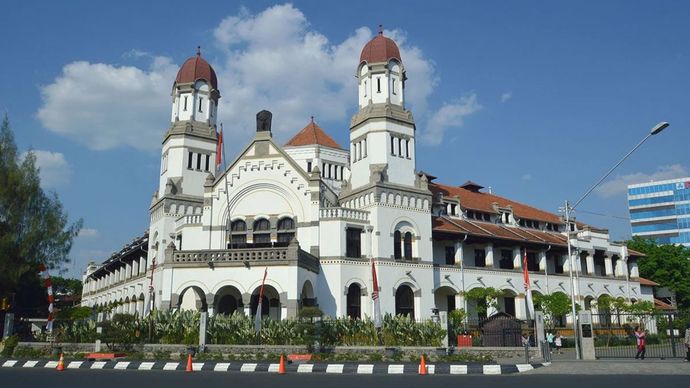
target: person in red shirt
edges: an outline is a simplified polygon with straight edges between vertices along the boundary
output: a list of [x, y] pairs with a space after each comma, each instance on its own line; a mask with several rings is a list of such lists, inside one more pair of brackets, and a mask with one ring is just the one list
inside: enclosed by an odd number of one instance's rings
[[635, 358], [636, 359], [640, 359], [644, 360], [646, 351], [646, 337], [645, 332], [640, 329], [639, 327], [635, 327], [635, 334], [637, 342], [637, 352]]

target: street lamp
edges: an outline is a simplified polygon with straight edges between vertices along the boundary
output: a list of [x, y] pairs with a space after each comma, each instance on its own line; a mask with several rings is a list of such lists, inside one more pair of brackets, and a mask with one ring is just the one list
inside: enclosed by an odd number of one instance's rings
[[582, 359], [579, 343], [580, 337], [579, 328], [577, 324], [575, 283], [573, 277], [573, 271], [574, 267], [571, 249], [571, 234], [570, 215], [581, 202], [598, 186], [619, 166], [650, 137], [658, 134], [668, 127], [670, 123], [662, 121], [652, 128], [648, 134], [618, 162], [601, 178], [571, 206], [568, 200], [565, 201], [564, 214], [566, 228], [567, 246], [569, 269], [570, 286], [571, 296], [571, 310], [576, 336], [575, 346], [576, 350], [576, 359]]

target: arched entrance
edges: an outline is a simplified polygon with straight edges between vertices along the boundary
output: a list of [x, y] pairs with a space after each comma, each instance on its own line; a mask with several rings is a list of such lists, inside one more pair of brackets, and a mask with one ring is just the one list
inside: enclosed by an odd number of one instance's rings
[[241, 294], [238, 289], [232, 286], [224, 286], [218, 290], [214, 298], [215, 312], [218, 314], [231, 315], [236, 312], [243, 313], [243, 306]]
[[357, 283], [352, 283], [347, 290], [346, 313], [348, 318], [355, 319], [361, 319], [361, 286]]
[[302, 307], [308, 307], [317, 305], [316, 300], [313, 289], [312, 283], [308, 280], [306, 280], [302, 288], [300, 302]]
[[[275, 288], [269, 285], [264, 285], [264, 288], [262, 302], [262, 309], [261, 313], [262, 317], [267, 317], [276, 320], [281, 320], [281, 307], [279, 294]], [[251, 298], [250, 307], [251, 315], [255, 317], [257, 310], [260, 290], [260, 286], [253, 291]]]
[[206, 299], [204, 291], [200, 288], [196, 286], [189, 286], [182, 291], [179, 296], [178, 302], [178, 306], [179, 310], [207, 311], [207, 306]]
[[503, 295], [499, 299], [498, 297], [498, 302], [499, 306], [498, 307], [499, 311], [505, 312], [507, 314], [513, 317], [516, 317], [516, 293], [511, 290], [507, 289], [502, 291]]
[[448, 286], [442, 286], [435, 290], [434, 295], [435, 307], [440, 311], [450, 312], [457, 308], [461, 308], [463, 306], [456, 306], [456, 291], [452, 288]]
[[395, 300], [395, 311], [396, 315], [404, 315], [408, 316], [412, 319], [415, 320], [414, 301], [414, 294], [411, 288], [407, 285], [400, 285], [396, 291]]

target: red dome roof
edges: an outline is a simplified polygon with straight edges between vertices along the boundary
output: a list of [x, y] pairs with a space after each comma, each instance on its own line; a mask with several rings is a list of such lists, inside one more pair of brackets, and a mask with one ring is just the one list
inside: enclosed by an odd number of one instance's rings
[[394, 58], [401, 62], [402, 62], [399, 49], [396, 43], [391, 39], [387, 37], [384, 37], [382, 31], [379, 31], [378, 35], [366, 44], [362, 50], [360, 57], [360, 63], [365, 61], [368, 63], [387, 62], [392, 58]]
[[208, 62], [201, 57], [200, 50], [197, 50], [196, 56], [187, 59], [181, 67], [177, 74], [175, 82], [178, 83], [193, 83], [200, 79], [207, 80], [213, 89], [217, 89], [217, 77], [215, 71], [208, 63]]

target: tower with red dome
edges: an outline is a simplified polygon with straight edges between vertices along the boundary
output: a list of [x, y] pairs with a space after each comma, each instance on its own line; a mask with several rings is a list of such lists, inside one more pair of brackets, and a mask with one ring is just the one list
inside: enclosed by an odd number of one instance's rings
[[173, 83], [171, 92], [172, 102], [170, 125], [163, 138], [162, 144], [161, 165], [158, 190], [154, 195], [150, 208], [151, 220], [150, 230], [153, 247], [157, 242], [158, 250], [165, 249], [173, 240], [168, 236], [174, 232], [175, 220], [187, 215], [201, 215], [203, 207], [204, 184], [215, 171], [215, 164], [217, 141], [216, 123], [218, 102], [220, 98], [217, 78], [214, 68], [202, 57], [199, 47], [196, 54], [185, 61], [180, 68]]
[[[381, 31], [362, 48], [356, 75], [358, 83], [358, 111], [352, 118], [350, 128], [350, 178], [341, 193], [341, 203], [348, 207], [354, 207], [369, 211], [371, 226], [371, 247], [373, 257], [398, 257], [406, 245], [411, 249], [407, 256], [416, 257], [431, 257], [432, 249], [429, 239], [421, 237], [423, 232], [431, 229], [430, 214], [431, 193], [428, 188], [426, 176], [416, 174], [416, 159], [415, 122], [411, 112], [406, 109], [404, 96], [406, 73], [400, 50], [395, 42]], [[369, 198], [369, 201], [362, 201], [357, 198]]]

